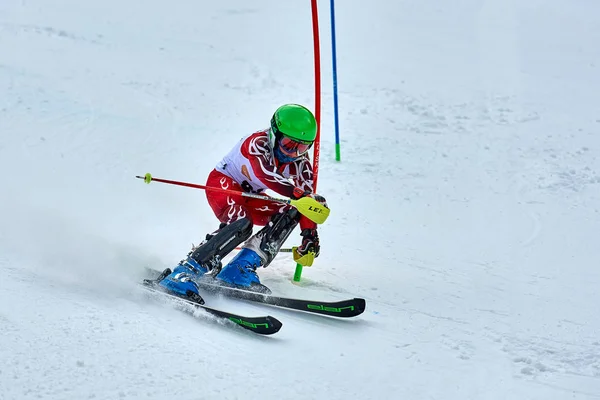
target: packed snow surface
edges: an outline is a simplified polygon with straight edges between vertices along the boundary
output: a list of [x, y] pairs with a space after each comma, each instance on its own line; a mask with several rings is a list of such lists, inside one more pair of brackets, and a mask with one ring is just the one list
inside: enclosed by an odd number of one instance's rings
[[[322, 253], [312, 268], [305, 268], [300, 286], [290, 283], [295, 265], [287, 253], [259, 272], [263, 283], [282, 295], [325, 300], [365, 297], [368, 310], [353, 320], [337, 320], [207, 296], [212, 305], [248, 315], [273, 315], [285, 324], [277, 335], [266, 337], [220, 324], [199, 312], [194, 318], [144, 296], [137, 286], [146, 269], [172, 267], [217, 224], [202, 191], [160, 184], [145, 185], [133, 176], [150, 172], [157, 177], [202, 183], [215, 164], [242, 136], [267, 127], [274, 109], [291, 101], [314, 108], [313, 48], [310, 1], [229, 1], [1, 0], [0, 15], [0, 399], [329, 399], [551, 400], [600, 398], [600, 247], [597, 242], [600, 225], [600, 2], [589, 0], [339, 1], [336, 5], [339, 104], [342, 162], [335, 162], [329, 2], [319, 1], [323, 79], [322, 140], [318, 192], [327, 197], [332, 216], [320, 229]], [[296, 230], [286, 245], [300, 242]]]

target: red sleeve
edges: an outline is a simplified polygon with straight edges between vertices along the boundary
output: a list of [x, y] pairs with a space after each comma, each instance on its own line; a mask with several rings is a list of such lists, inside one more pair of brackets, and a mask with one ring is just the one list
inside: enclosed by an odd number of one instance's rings
[[278, 172], [273, 157], [271, 148], [265, 131], [261, 131], [250, 136], [241, 147], [242, 155], [249, 160], [252, 169], [255, 176], [268, 188], [285, 197], [292, 197], [294, 186], [291, 182]]
[[293, 163], [290, 167], [290, 174], [296, 187], [313, 192], [313, 171], [310, 159], [305, 155], [304, 157], [297, 161]]

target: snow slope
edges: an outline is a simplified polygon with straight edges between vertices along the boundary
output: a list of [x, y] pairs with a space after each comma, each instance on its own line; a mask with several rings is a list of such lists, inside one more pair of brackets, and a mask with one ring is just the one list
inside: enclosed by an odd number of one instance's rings
[[285, 324], [276, 336], [264, 338], [177, 312], [148, 300], [135, 289], [145, 266], [172, 266], [216, 224], [202, 192], [159, 184], [146, 186], [132, 176], [151, 171], [155, 176], [203, 183], [208, 172], [241, 136], [267, 126], [274, 108], [287, 101], [313, 105], [312, 46], [309, 2], [258, 1], [202, 2], [33, 0], [5, 0], [0, 3], [0, 318], [0, 399], [281, 399], [592, 399], [600, 397], [600, 335], [598, 245], [600, 194], [599, 130], [600, 4], [590, 0], [506, 0], [337, 2], [342, 163], [334, 162], [328, 2], [320, 2], [324, 80], [323, 139], [319, 189], [332, 207], [331, 217], [321, 229], [322, 254], [313, 268], [305, 269], [301, 286], [290, 284], [294, 265], [286, 254], [260, 273], [263, 281], [278, 293], [334, 300], [359, 295], [368, 299], [368, 311], [354, 321], [339, 321], [216, 299], [217, 305], [251, 315], [270, 313]]

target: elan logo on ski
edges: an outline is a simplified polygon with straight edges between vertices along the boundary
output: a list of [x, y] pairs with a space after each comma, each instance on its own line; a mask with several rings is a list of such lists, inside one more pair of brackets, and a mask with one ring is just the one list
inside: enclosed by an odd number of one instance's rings
[[264, 323], [256, 324], [243, 320], [239, 318], [231, 317], [229, 317], [229, 319], [237, 324], [250, 328], [255, 330], [260, 328], [269, 329], [270, 327], [268, 323]]
[[353, 306], [339, 307], [330, 307], [322, 305], [307, 304], [307, 308], [312, 310], [327, 311], [325, 312], [341, 313], [344, 311], [342, 310], [354, 311], [355, 307]]

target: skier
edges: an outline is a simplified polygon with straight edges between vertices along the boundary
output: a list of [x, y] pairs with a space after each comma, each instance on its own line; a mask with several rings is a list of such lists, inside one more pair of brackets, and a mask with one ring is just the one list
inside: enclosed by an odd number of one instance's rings
[[[300, 246], [292, 248], [294, 261], [309, 267], [319, 255], [320, 247], [316, 224], [288, 205], [214, 191], [206, 191], [207, 200], [214, 213], [221, 223], [216, 231], [207, 235], [205, 241], [191, 251], [172, 272], [168, 268], [161, 276], [159, 285], [176, 295], [191, 296], [198, 293], [198, 287], [194, 281], [207, 273], [225, 285], [269, 294], [269, 289], [261, 283], [255, 269], [268, 266], [295, 227], [300, 224], [302, 241]], [[268, 188], [288, 198], [297, 199], [309, 196], [326, 206], [326, 200], [313, 192], [313, 173], [308, 152], [316, 138], [317, 124], [313, 114], [303, 106], [295, 104], [286, 104], [276, 110], [271, 120], [270, 128], [253, 133], [241, 139], [208, 176], [206, 186], [245, 192], [260, 193]], [[223, 268], [221, 260], [243, 242], [242, 250]], [[254, 225], [265, 226], [251, 237]]]

